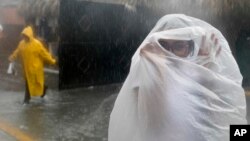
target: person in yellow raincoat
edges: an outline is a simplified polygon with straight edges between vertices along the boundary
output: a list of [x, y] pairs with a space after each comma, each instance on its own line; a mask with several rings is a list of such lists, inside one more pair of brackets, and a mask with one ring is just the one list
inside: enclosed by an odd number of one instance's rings
[[21, 62], [23, 68], [24, 76], [26, 83], [26, 89], [24, 101], [25, 104], [28, 104], [31, 96], [39, 96], [43, 97], [45, 94], [44, 77], [44, 73], [43, 69], [45, 63], [50, 64], [54, 64], [57, 62], [56, 61], [52, 56], [45, 48], [39, 40], [38, 40], [34, 37], [32, 28], [28, 25], [22, 32], [21, 34], [23, 39], [20, 42], [18, 46], [14, 52], [10, 55], [9, 60], [11, 62], [18, 58], [22, 61]]

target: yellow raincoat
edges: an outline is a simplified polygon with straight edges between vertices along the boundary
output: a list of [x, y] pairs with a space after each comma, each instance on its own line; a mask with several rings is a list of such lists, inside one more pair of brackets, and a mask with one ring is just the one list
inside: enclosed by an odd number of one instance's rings
[[14, 61], [17, 57], [21, 59], [22, 67], [23, 65], [24, 76], [28, 86], [29, 90], [31, 96], [40, 96], [43, 94], [44, 86], [44, 70], [43, 72], [44, 63], [53, 64], [57, 63], [56, 62], [49, 53], [44, 47], [41, 42], [34, 38], [32, 28], [29, 26], [22, 31], [22, 34], [26, 35], [30, 40], [28, 42], [24, 40], [20, 41], [20, 42], [17, 48], [9, 58], [10, 61]]

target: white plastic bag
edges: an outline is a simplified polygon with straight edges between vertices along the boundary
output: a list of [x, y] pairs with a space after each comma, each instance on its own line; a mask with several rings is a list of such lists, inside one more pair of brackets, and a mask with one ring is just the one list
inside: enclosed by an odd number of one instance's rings
[[17, 75], [17, 72], [15, 68], [15, 64], [16, 63], [12, 62], [11, 63], [10, 62], [7, 70], [7, 74]]
[[[231, 124], [246, 124], [246, 103], [244, 90], [241, 85], [242, 79], [239, 69], [233, 57], [228, 44], [226, 40], [219, 31], [204, 21], [183, 15], [176, 14], [174, 15], [168, 15], [159, 20], [155, 27], [142, 43], [133, 56], [129, 74], [119, 93], [110, 117], [108, 140], [111, 141], [229, 141], [229, 128]], [[158, 40], [185, 41], [193, 40], [194, 44], [194, 52], [185, 58], [178, 57], [172, 52], [163, 47]], [[213, 35], [218, 41], [214, 40]]]

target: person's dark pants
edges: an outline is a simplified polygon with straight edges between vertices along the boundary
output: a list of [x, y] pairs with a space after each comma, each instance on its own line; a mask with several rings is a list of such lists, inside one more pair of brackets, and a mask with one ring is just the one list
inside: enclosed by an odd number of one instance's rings
[[26, 81], [25, 86], [25, 95], [23, 103], [24, 103], [28, 104], [30, 99], [30, 91], [29, 93], [28, 83]]
[[43, 93], [41, 97], [42, 99], [46, 94], [46, 93], [48, 86], [46, 85], [44, 85]]

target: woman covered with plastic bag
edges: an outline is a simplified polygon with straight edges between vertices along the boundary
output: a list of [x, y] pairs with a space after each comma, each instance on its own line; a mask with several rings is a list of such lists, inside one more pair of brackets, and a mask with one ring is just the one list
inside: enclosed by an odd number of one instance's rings
[[219, 31], [207, 23], [198, 19], [184, 15], [175, 14], [171, 15], [167, 15], [160, 19], [156, 25], [137, 50], [133, 57], [129, 74], [118, 96], [111, 114], [109, 126], [109, 141], [229, 141], [229, 126], [232, 124], [246, 124], [246, 104], [244, 91], [241, 85], [242, 79], [238, 66], [232, 55], [227, 41]]

